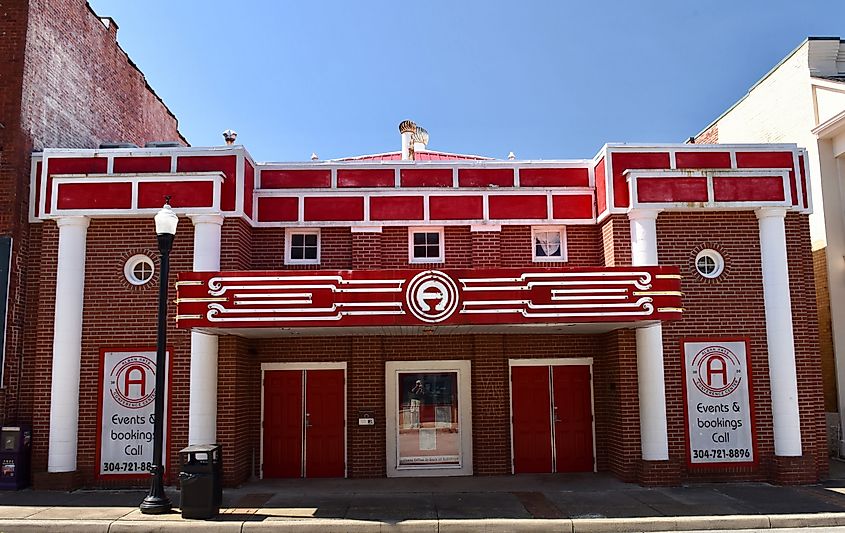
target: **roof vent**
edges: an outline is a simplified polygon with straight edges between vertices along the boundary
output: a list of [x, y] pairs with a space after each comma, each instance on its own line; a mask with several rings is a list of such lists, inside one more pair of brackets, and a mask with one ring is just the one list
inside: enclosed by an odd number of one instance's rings
[[404, 120], [398, 125], [402, 140], [402, 160], [415, 160], [415, 151], [420, 151], [425, 150], [429, 140], [429, 135], [426, 129], [419, 126], [410, 120]]
[[106, 149], [127, 148], [139, 148], [139, 146], [133, 143], [129, 142], [107, 142], [99, 144], [99, 149]]
[[238, 135], [236, 131], [230, 129], [226, 129], [222, 134], [227, 145], [233, 145]]
[[173, 148], [182, 147], [181, 143], [177, 141], [150, 141], [145, 143], [145, 148]]
[[318, 155], [314, 152], [312, 152], [310, 159], [313, 161], [315, 161], [319, 160], [319, 159]]
[[510, 151], [507, 157], [508, 160], [515, 160], [516, 157], [513, 151]]

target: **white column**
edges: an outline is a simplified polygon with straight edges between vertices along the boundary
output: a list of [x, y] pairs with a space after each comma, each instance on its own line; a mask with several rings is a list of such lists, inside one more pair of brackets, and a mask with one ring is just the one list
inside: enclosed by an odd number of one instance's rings
[[[636, 329], [637, 365], [642, 459], [651, 461], [668, 460], [668, 436], [666, 412], [662, 325], [658, 323], [653, 325]], [[656, 223], [659, 210], [647, 209], [638, 209], [628, 212], [631, 228], [632, 266], [654, 266], [658, 265]]]
[[[190, 393], [189, 404], [189, 432], [188, 445], [216, 443], [217, 439], [216, 432], [218, 364], [218, 337], [196, 331], [191, 331], [191, 342]], [[194, 248], [193, 271], [219, 271], [220, 264], [221, 233], [223, 217], [219, 215], [196, 215], [191, 217], [194, 225]]]
[[87, 229], [90, 220], [86, 217], [77, 216], [57, 218], [59, 233], [57, 268], [51, 388], [50, 423], [48, 458], [48, 472], [74, 472], [77, 465], [77, 444], [79, 409], [79, 390], [86, 246]]
[[802, 452], [792, 316], [785, 228], [786, 208], [763, 208], [756, 211], [759, 225], [764, 304], [766, 323], [771, 400], [772, 406], [775, 456], [801, 456]]

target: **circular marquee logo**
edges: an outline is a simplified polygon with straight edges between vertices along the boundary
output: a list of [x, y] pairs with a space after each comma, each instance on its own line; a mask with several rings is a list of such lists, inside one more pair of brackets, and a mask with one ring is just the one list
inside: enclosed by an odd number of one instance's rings
[[406, 292], [406, 302], [411, 313], [419, 320], [430, 323], [442, 322], [451, 316], [457, 308], [459, 298], [457, 285], [449, 276], [442, 272], [434, 270], [430, 270], [419, 273], [410, 280]]
[[708, 346], [697, 353], [693, 359], [692, 364], [693, 383], [703, 394], [715, 398], [721, 398], [729, 395], [737, 389], [741, 383], [742, 377], [742, 368], [738, 357], [730, 350], [722, 346]]
[[131, 409], [140, 409], [146, 407], [155, 399], [155, 368], [152, 361], [148, 358], [143, 356], [134, 355], [125, 358], [117, 363], [110, 374], [109, 391], [112, 397], [118, 404]]

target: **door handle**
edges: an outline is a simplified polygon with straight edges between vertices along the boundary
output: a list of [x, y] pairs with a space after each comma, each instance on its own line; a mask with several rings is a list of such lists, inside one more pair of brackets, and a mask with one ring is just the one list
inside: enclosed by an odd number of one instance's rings
[[555, 405], [553, 409], [554, 411], [554, 423], [560, 423], [561, 421], [561, 420], [558, 416], [558, 407], [556, 406]]
[[311, 427], [310, 418], [310, 413], [306, 413], [305, 416], [305, 426], [306, 428]]

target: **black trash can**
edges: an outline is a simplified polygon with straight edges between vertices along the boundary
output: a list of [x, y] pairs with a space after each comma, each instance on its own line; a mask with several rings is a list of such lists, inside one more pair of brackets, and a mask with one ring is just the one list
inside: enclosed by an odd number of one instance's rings
[[222, 502], [222, 446], [218, 444], [191, 445], [180, 451], [181, 470], [179, 475], [181, 491], [181, 509], [183, 518], [202, 519], [209, 519], [218, 515]]
[[32, 436], [31, 426], [22, 424], [17, 426], [3, 426], [0, 430], [0, 490], [17, 490], [25, 487], [29, 484]]

